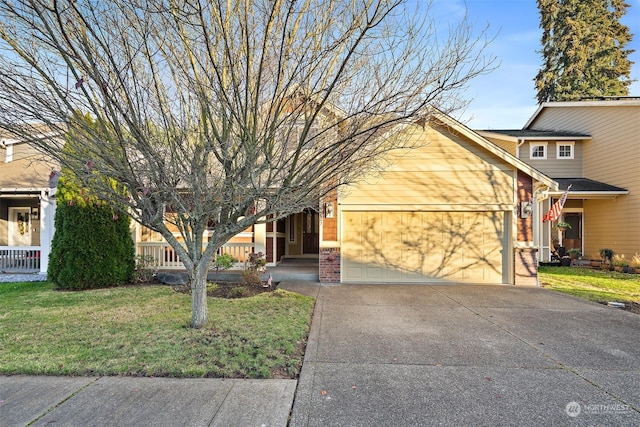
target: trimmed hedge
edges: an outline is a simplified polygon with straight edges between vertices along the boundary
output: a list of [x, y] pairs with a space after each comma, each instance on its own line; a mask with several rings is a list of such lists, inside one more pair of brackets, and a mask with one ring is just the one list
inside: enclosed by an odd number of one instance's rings
[[48, 279], [59, 288], [77, 290], [114, 286], [130, 282], [133, 278], [135, 266], [135, 250], [129, 228], [130, 218], [124, 215], [116, 216], [111, 208], [103, 203], [81, 205], [65, 201], [57, 205], [55, 220], [55, 229], [48, 269]]

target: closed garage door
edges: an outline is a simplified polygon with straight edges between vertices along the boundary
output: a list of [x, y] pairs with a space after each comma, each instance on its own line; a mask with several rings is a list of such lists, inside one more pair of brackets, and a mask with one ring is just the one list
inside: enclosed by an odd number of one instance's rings
[[343, 212], [342, 275], [342, 282], [452, 282], [503, 283], [503, 273], [505, 240], [503, 212], [348, 212]]

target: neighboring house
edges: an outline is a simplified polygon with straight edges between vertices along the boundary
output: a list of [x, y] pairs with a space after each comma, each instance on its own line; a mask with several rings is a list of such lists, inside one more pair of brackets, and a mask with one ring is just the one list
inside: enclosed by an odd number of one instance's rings
[[[616, 254], [624, 254], [628, 258], [640, 251], [640, 155], [640, 97], [543, 103], [521, 130], [491, 130], [478, 132], [534, 168], [551, 177], [559, 183], [559, 191], [550, 191], [540, 188], [531, 200], [533, 208], [535, 243], [539, 249], [541, 260], [550, 260], [552, 248], [557, 245], [563, 251], [573, 248], [579, 249], [586, 258], [599, 259], [600, 248], [612, 248]], [[571, 224], [572, 228], [560, 233], [550, 222], [542, 222], [542, 217], [571, 184], [570, 190], [560, 220]]]
[[54, 226], [55, 201], [52, 196], [55, 190], [50, 188], [50, 176], [56, 165], [46, 160], [28, 144], [5, 133], [0, 133], [0, 272], [33, 272], [46, 273]]

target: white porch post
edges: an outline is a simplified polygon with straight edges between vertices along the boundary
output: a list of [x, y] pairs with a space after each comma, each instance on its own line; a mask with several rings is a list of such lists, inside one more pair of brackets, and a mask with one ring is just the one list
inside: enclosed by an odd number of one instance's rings
[[266, 254], [266, 223], [259, 223], [254, 225], [254, 253], [262, 252]]
[[47, 274], [49, 256], [51, 251], [51, 247], [53, 236], [55, 231], [54, 222], [56, 203], [55, 198], [50, 196], [46, 191], [41, 191], [40, 200], [40, 245], [41, 249], [40, 264], [40, 274]]

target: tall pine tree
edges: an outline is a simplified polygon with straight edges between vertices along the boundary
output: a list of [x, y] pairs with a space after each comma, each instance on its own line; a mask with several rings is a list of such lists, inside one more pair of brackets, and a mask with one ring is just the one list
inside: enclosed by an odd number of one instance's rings
[[628, 27], [620, 23], [620, 19], [625, 13], [629, 5], [622, 0], [537, 0], [540, 16], [540, 25], [543, 31], [541, 40], [542, 46], [543, 66], [535, 78], [538, 102], [555, 101], [565, 101], [583, 97], [623, 96], [628, 95], [628, 88], [632, 81], [630, 77], [631, 62], [627, 57], [634, 51], [624, 48], [633, 39]]

